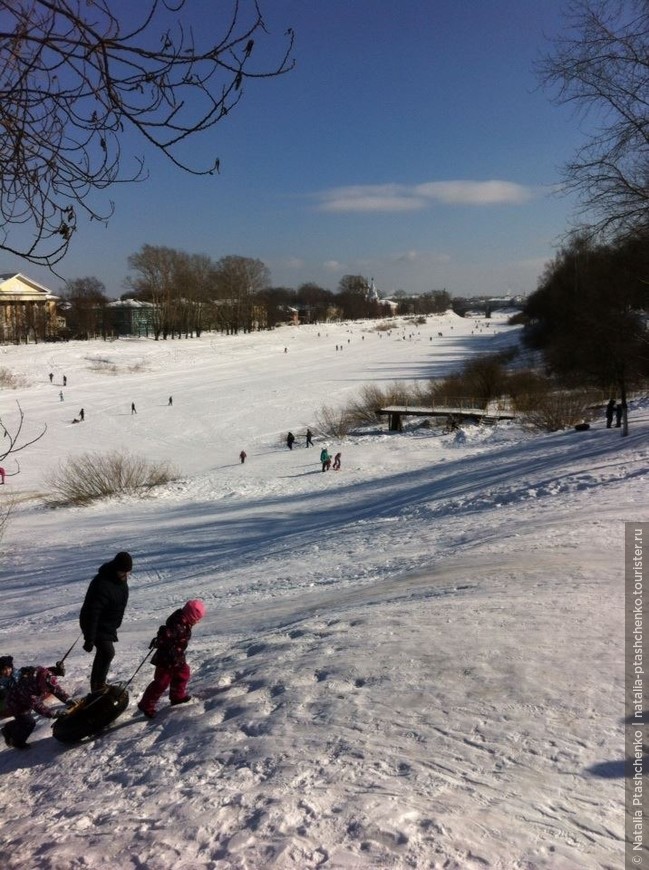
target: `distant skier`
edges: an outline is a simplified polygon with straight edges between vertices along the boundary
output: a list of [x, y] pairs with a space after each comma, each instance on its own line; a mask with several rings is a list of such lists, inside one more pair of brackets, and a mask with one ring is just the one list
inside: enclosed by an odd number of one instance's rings
[[613, 418], [615, 413], [616, 405], [615, 399], [611, 398], [607, 404], [605, 413], [606, 421], [606, 427], [611, 429]]
[[291, 450], [295, 441], [295, 437], [292, 432], [289, 431], [286, 440], [287, 447]]
[[27, 740], [34, 729], [36, 722], [32, 710], [47, 718], [57, 718], [66, 715], [68, 711], [54, 711], [43, 702], [48, 695], [53, 695], [59, 700], [71, 707], [76, 705], [64, 689], [58, 685], [56, 678], [49, 668], [39, 667], [22, 667], [17, 679], [9, 685], [5, 701], [5, 713], [15, 718], [1, 729], [6, 744], [11, 747], [23, 749], [27, 747]]
[[617, 403], [615, 410], [615, 416], [616, 422], [615, 424], [616, 428], [620, 428], [622, 424], [623, 410], [623, 403]]
[[321, 452], [320, 457], [320, 461], [322, 464], [322, 473], [330, 469], [331, 463], [331, 458], [329, 453], [326, 447], [324, 447]]
[[168, 406], [172, 406], [173, 404], [173, 397], [171, 396], [169, 396], [168, 402]]
[[242, 450], [239, 455], [240, 460], [241, 464], [244, 464], [247, 457], [245, 450]]
[[132, 556], [127, 552], [119, 552], [112, 560], [103, 564], [89, 586], [80, 612], [79, 623], [84, 636], [83, 649], [89, 653], [96, 649], [90, 679], [91, 691], [99, 691], [105, 688], [108, 671], [115, 654], [114, 643], [118, 641], [117, 629], [121, 626], [129, 595], [128, 576], [132, 569]]
[[340, 470], [341, 466], [341, 453], [339, 452], [334, 456], [333, 466], [332, 466], [334, 470]]
[[136, 407], [134, 402], [132, 402], [131, 405], [131, 415], [136, 414], [137, 414], [137, 412]]
[[84, 408], [81, 408], [79, 413], [79, 417], [80, 421], [84, 421], [85, 419], [85, 413]]
[[306, 432], [306, 447], [314, 446], [313, 443], [312, 439], [313, 435], [310, 429], [308, 428]]
[[64, 400], [64, 396], [63, 391], [60, 391], [59, 394], [60, 401], [63, 402]]
[[64, 387], [67, 386], [67, 378], [64, 374], [63, 379], [63, 385]]
[[54, 377], [53, 373], [49, 373], [49, 380], [51, 384], [53, 381], [53, 377]]
[[187, 687], [191, 674], [190, 668], [186, 661], [185, 654], [191, 635], [192, 628], [204, 617], [206, 610], [204, 603], [199, 598], [187, 602], [184, 607], [176, 610], [167, 618], [165, 625], [159, 627], [156, 637], [151, 641], [150, 649], [156, 649], [151, 661], [155, 668], [154, 679], [148, 686], [138, 704], [138, 709], [148, 718], [154, 718], [156, 714], [156, 704], [168, 688], [171, 706], [188, 702], [192, 698], [187, 693]]

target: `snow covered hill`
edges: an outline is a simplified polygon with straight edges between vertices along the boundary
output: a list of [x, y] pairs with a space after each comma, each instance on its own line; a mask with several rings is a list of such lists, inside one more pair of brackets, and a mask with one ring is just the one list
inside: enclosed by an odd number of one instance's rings
[[[98, 565], [125, 548], [135, 557], [130, 599], [111, 676], [114, 681], [129, 679], [143, 660], [158, 625], [187, 598], [203, 597], [208, 609], [189, 646], [193, 701], [172, 709], [164, 699], [152, 722], [136, 713], [135, 703], [153, 673], [148, 663], [134, 677], [129, 708], [108, 733], [74, 747], [54, 742], [48, 722], [41, 719], [28, 752], [0, 749], [1, 866], [39, 870], [263, 870], [267, 868], [619, 868], [624, 846], [623, 641], [624, 520], [646, 520], [649, 406], [633, 406], [628, 439], [596, 420], [590, 431], [530, 435], [513, 424], [465, 428], [450, 434], [412, 424], [401, 435], [377, 428], [339, 443], [316, 436], [314, 449], [305, 449], [303, 433], [323, 405], [341, 406], [364, 385], [442, 376], [469, 356], [513, 344], [519, 334], [502, 320], [462, 320], [449, 313], [422, 324], [396, 320], [389, 334], [368, 323], [283, 328], [270, 333], [161, 342], [147, 339], [0, 348], [0, 365], [24, 380], [17, 389], [0, 393], [0, 418], [15, 419], [17, 399], [25, 413], [27, 434], [47, 423], [47, 435], [20, 456], [20, 474], [8, 478], [0, 497], [17, 496], [19, 503], [3, 542], [0, 650], [23, 664], [55, 661], [78, 637], [78, 611]], [[122, 448], [176, 465], [180, 478], [145, 498], [118, 498], [83, 508], [49, 509], [41, 501], [49, 468], [69, 455]], [[87, 692], [91, 658], [75, 646], [62, 685], [79, 696]], [[322, 444], [342, 453], [342, 471], [322, 473], [318, 460]], [[289, 428], [299, 437], [292, 452], [283, 443]], [[85, 422], [71, 423], [83, 406]]]

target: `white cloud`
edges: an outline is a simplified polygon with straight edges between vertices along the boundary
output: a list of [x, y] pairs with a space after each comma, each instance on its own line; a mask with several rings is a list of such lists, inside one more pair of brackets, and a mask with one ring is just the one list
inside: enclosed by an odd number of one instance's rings
[[527, 201], [531, 198], [531, 190], [515, 183], [501, 180], [477, 181], [461, 181], [433, 182], [417, 185], [413, 190], [418, 194], [435, 201], [447, 204], [463, 204], [474, 205], [497, 204], [517, 204]]
[[436, 265], [449, 263], [451, 259], [448, 254], [417, 251], [418, 250], [410, 250], [393, 255], [391, 262], [402, 263], [416, 263], [428, 265]]
[[433, 203], [476, 206], [489, 205], [514, 205], [524, 203], [532, 197], [532, 190], [522, 185], [502, 180], [472, 181], [464, 180], [430, 182], [414, 185], [387, 184], [383, 185], [355, 185], [331, 189], [320, 194], [319, 210], [330, 212], [399, 212], [420, 210]]
[[427, 204], [424, 198], [412, 196], [412, 188], [393, 184], [384, 185], [360, 185], [336, 188], [321, 194], [320, 210], [336, 212], [388, 212], [417, 210], [422, 208]]

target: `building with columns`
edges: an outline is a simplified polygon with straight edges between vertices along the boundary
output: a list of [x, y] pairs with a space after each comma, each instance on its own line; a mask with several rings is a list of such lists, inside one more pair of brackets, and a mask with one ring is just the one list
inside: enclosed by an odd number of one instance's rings
[[43, 341], [56, 335], [62, 325], [57, 314], [57, 303], [59, 298], [44, 286], [20, 273], [0, 273], [0, 343], [23, 343]]

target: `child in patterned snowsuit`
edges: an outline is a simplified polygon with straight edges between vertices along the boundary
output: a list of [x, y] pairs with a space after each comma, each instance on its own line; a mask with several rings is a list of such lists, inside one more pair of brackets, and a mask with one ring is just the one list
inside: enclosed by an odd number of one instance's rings
[[6, 745], [18, 748], [26, 748], [27, 740], [36, 725], [32, 710], [47, 718], [57, 718], [67, 714], [67, 711], [54, 711], [44, 703], [44, 699], [50, 694], [71, 707], [76, 704], [58, 684], [56, 678], [50, 669], [43, 667], [23, 667], [18, 678], [9, 684], [5, 701], [5, 714], [15, 717], [1, 729]]
[[202, 619], [205, 613], [205, 604], [199, 599], [188, 601], [183, 607], [174, 611], [152, 641], [150, 647], [157, 649], [151, 661], [156, 668], [153, 681], [148, 685], [137, 707], [149, 718], [154, 718], [156, 711], [156, 704], [168, 688], [171, 705], [183, 704], [191, 699], [186, 690], [191, 673], [185, 658], [185, 652], [190, 639], [192, 627]]
[[[16, 674], [14, 667], [14, 661], [12, 656], [8, 655], [0, 656], [0, 718], [4, 718], [8, 715], [5, 711], [6, 698], [10, 689], [19, 680], [21, 673], [20, 668]], [[47, 668], [54, 676], [65, 676], [65, 669], [63, 661], [58, 661], [56, 664]]]

